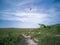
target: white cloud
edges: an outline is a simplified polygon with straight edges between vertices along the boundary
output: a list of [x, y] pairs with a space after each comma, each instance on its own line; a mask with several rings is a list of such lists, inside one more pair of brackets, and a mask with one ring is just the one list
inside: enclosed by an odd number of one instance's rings
[[33, 1], [24, 1], [22, 2], [17, 4], [16, 6], [23, 6], [23, 5], [31, 3]]
[[[29, 12], [31, 13], [25, 12], [27, 13], [23, 12], [11, 13], [6, 12], [5, 14], [7, 14], [1, 19], [8, 20], [12, 20], [25, 22], [32, 23], [42, 23], [47, 16], [47, 14], [41, 13], [37, 13]], [[11, 16], [14, 15], [16, 17]], [[21, 17], [23, 18], [20, 18]]]
[[[56, 16], [54, 15], [58, 13], [56, 12], [55, 8], [51, 8], [47, 10], [47, 13], [45, 13], [42, 11], [46, 8], [39, 9], [38, 11], [38, 8], [32, 8], [32, 11], [29, 11], [29, 8], [24, 9], [26, 10], [21, 9], [24, 11], [11, 12], [7, 11], [4, 12], [0, 12], [0, 13], [4, 13], [2, 14], [4, 15], [2, 19], [1, 17], [0, 19], [6, 20], [10, 20], [21, 21], [27, 23], [44, 23], [45, 20], [45, 22], [48, 21], [56, 20], [55, 19], [57, 15]], [[41, 12], [38, 12], [39, 11]], [[51, 19], [52, 19], [53, 20], [51, 20]]]

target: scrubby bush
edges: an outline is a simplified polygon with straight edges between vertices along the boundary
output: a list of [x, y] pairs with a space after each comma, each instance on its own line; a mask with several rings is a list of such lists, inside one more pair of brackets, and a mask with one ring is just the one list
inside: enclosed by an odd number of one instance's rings
[[[34, 32], [38, 32], [33, 35], [33, 36], [38, 38], [39, 40], [39, 45], [60, 45], [60, 24], [55, 24], [57, 25], [45, 26], [47, 27], [42, 27], [34, 31]], [[36, 34], [39, 33], [40, 32], [40, 34]], [[44, 25], [43, 24], [43, 26], [44, 26]]]

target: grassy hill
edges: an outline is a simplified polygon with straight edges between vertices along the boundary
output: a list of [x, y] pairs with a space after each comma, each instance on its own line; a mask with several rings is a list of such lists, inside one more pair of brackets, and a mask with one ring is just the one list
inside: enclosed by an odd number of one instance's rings
[[[54, 24], [56, 25], [44, 26], [46, 25], [41, 25], [40, 28], [34, 29], [35, 28], [29, 29], [30, 28], [26, 29], [28, 28], [24, 29], [26, 28], [0, 28], [0, 44], [3, 45], [24, 45], [25, 44], [25, 40], [24, 42], [20, 37], [22, 37], [20, 35], [22, 34], [29, 35], [33, 38], [37, 38], [39, 40], [38, 44], [39, 42], [39, 45], [60, 45], [60, 24]], [[44, 27], [41, 27], [42, 26]]]
[[34, 37], [37, 37], [39, 40], [39, 44], [44, 45], [60, 45], [60, 24], [57, 24], [48, 26], [43, 25], [43, 27], [39, 28], [38, 29], [33, 31], [34, 32], [36, 33], [32, 36]]

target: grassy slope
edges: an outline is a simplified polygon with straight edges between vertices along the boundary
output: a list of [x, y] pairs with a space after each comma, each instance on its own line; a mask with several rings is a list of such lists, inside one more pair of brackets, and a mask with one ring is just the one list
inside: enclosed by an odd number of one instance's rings
[[60, 24], [55, 24], [57, 25], [53, 25], [41, 28], [35, 29], [26, 29], [12, 28], [0, 28], [0, 44], [3, 45], [24, 45], [25, 43], [21, 38], [20, 34], [21, 36], [21, 34], [30, 35], [33, 37], [38, 39], [39, 41], [39, 45], [41, 44], [42, 45], [60, 45], [60, 36], [56, 36], [56, 35], [60, 35]]
[[39, 45], [41, 44], [42, 45], [60, 45], [60, 24], [55, 24], [57, 25], [54, 25], [43, 27], [33, 31], [34, 32], [35, 32], [33, 36], [34, 37], [38, 38], [39, 40]]
[[32, 29], [24, 29], [20, 28], [22, 29], [18, 28], [0, 28], [0, 44], [3, 45], [24, 45], [25, 43], [22, 39], [21, 37], [20, 39], [20, 35], [23, 34], [27, 35]]

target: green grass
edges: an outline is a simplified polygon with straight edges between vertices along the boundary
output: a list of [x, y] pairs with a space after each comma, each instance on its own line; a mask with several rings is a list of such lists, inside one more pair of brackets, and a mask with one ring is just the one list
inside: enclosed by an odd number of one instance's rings
[[[60, 45], [60, 24], [52, 25], [50, 26], [43, 27], [36, 30], [33, 30], [33, 32], [36, 32], [33, 34], [33, 37], [35, 37], [39, 39], [39, 45], [41, 44], [41, 45]], [[58, 34], [59, 36], [57, 36]], [[39, 32], [40, 32], [40, 33]], [[39, 34], [38, 34], [39, 33]]]
[[9, 29], [5, 28], [0, 28], [0, 44], [3, 45], [24, 45], [25, 42], [20, 39], [20, 35], [23, 33], [25, 34], [30, 30], [20, 29], [14, 29], [10, 28], [12, 29], [8, 28]]
[[22, 29], [18, 28], [0, 28], [0, 44], [3, 45], [24, 45], [25, 43], [25, 41], [21, 38], [21, 34], [29, 35], [34, 38], [36, 38], [40, 41], [39, 42], [38, 41], [39, 45], [60, 45], [60, 36], [56, 36], [56, 35], [60, 35], [60, 24], [55, 24], [57, 25], [54, 25], [43, 27], [36, 29], [24, 29], [20, 28]]

